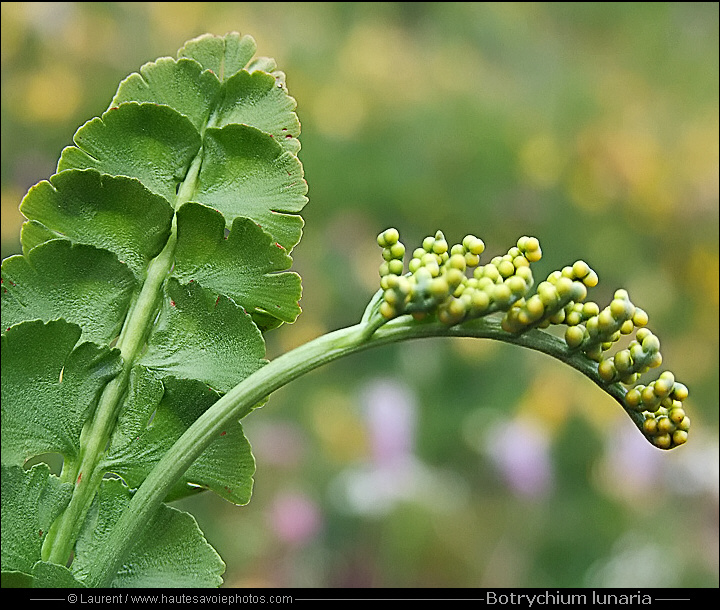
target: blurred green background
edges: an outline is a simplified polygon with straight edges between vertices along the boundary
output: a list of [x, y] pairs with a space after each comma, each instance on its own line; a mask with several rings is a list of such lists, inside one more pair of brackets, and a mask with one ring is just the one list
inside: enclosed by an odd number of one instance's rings
[[258, 462], [254, 498], [247, 507], [236, 507], [207, 493], [184, 502], [227, 563], [226, 586], [375, 587], [718, 587], [718, 3], [413, 3], [2, 2], [2, 255], [19, 251], [20, 199], [31, 185], [52, 175], [61, 150], [83, 122], [104, 112], [120, 80], [147, 61], [175, 53], [186, 40], [206, 32], [240, 31], [257, 39], [259, 54], [274, 57], [284, 71], [303, 126], [301, 159], [309, 186], [305, 233], [293, 256], [305, 288], [300, 319], [267, 335], [270, 358], [332, 329], [356, 323], [376, 286], [380, 253], [374, 238], [384, 227], [397, 226], [409, 248], [439, 228], [455, 242], [471, 231], [486, 240], [488, 256], [504, 253], [523, 233], [538, 236], [545, 251], [536, 278], [582, 257], [597, 271], [601, 283], [589, 295], [603, 307], [621, 286], [650, 314], [650, 327], [660, 335], [666, 365], [691, 389], [687, 408], [694, 423], [688, 445], [667, 453], [650, 447], [615, 403], [588, 380], [543, 355], [481, 340], [433, 340], [407, 343], [361, 354], [318, 370], [278, 392], [245, 422]]

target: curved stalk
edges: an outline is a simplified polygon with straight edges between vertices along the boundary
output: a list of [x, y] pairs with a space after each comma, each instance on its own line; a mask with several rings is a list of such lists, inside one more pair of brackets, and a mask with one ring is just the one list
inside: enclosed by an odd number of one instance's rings
[[[623, 406], [626, 390], [619, 384], [605, 384], [597, 374], [597, 364], [579, 352], [571, 352], [563, 340], [539, 330], [531, 330], [518, 336], [502, 330], [499, 319], [487, 317], [450, 327], [436, 321], [419, 322], [407, 315], [385, 323], [373, 313], [373, 299], [360, 324], [326, 334], [275, 359], [245, 379], [226, 394], [194, 422], [162, 458], [135, 493], [128, 507], [111, 531], [88, 579], [89, 586], [101, 587], [109, 584], [145, 526], [176, 482], [230, 421], [243, 419], [257, 403], [274, 391], [312, 370], [337, 359], [370, 348], [406, 340], [428, 337], [471, 337], [495, 339], [543, 352], [564, 362], [587, 376]], [[636, 426], [642, 426], [642, 415], [626, 409]]]

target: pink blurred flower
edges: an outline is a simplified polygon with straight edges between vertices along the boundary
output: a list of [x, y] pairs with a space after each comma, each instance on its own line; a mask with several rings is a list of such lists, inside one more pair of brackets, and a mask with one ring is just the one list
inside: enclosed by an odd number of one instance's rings
[[553, 473], [549, 450], [549, 441], [539, 428], [531, 422], [517, 419], [509, 423], [503, 422], [495, 425], [488, 431], [486, 445], [488, 454], [512, 490], [519, 495], [533, 497], [543, 495], [552, 484]]
[[289, 544], [299, 546], [304, 545], [317, 535], [321, 528], [322, 520], [321, 514], [317, 504], [304, 494], [300, 492], [287, 492], [278, 494], [273, 503], [269, 515], [271, 526], [280, 540]]
[[406, 462], [413, 452], [417, 408], [412, 394], [407, 387], [393, 380], [380, 379], [370, 382], [362, 393], [362, 400], [365, 410], [373, 460], [378, 467], [389, 466], [397, 462]]

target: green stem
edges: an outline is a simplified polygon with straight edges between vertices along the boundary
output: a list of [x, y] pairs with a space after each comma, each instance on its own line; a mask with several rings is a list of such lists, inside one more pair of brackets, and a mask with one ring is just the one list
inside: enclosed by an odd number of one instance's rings
[[[241, 419], [250, 412], [257, 403], [282, 386], [316, 368], [337, 359], [369, 348], [416, 338], [447, 336], [487, 338], [500, 340], [543, 352], [566, 363], [590, 378], [624, 406], [625, 389], [618, 384], [606, 385], [597, 375], [597, 365], [581, 353], [569, 351], [564, 341], [540, 330], [532, 330], [521, 335], [513, 335], [502, 330], [498, 318], [484, 318], [452, 327], [436, 322], [418, 322], [407, 316], [385, 323], [371, 313], [372, 301], [367, 313], [360, 324], [324, 335], [273, 360], [238, 384], [195, 421], [162, 458], [135, 493], [127, 509], [116, 523], [105, 542], [87, 582], [91, 586], [108, 586], [145, 526], [157, 510], [172, 487], [228, 423]], [[628, 411], [636, 425], [642, 426], [641, 415]]]
[[[93, 418], [82, 432], [80, 441], [81, 451], [68, 473], [64, 473], [64, 479], [72, 478], [75, 488], [71, 499], [66, 509], [53, 525], [43, 545], [42, 556], [44, 560], [64, 565], [68, 560], [87, 513], [100, 485], [104, 472], [97, 468], [115, 425], [119, 408], [126, 391], [132, 365], [142, 350], [149, 331], [156, 316], [164, 282], [172, 269], [177, 239], [176, 217], [174, 217], [169, 238], [160, 254], [150, 262], [142, 287], [124, 322], [116, 346], [120, 351], [124, 365], [120, 374], [108, 383], [100, 397]], [[176, 198], [176, 209], [190, 198], [195, 188], [202, 157], [202, 149], [193, 162]]]
[[145, 282], [131, 312], [127, 317], [117, 344], [125, 365], [120, 374], [108, 383], [100, 398], [91, 425], [81, 434], [81, 451], [77, 461], [77, 472], [73, 474], [75, 488], [69, 504], [60, 519], [54, 524], [46, 544], [49, 549], [47, 560], [56, 563], [65, 563], [69, 557], [86, 513], [96, 493], [103, 475], [96, 467], [105, 448], [117, 416], [117, 410], [125, 393], [130, 371], [128, 364], [134, 361], [143, 345], [149, 324], [154, 319], [162, 285], [172, 264], [176, 239], [175, 226], [173, 232], [164, 249], [150, 264]]

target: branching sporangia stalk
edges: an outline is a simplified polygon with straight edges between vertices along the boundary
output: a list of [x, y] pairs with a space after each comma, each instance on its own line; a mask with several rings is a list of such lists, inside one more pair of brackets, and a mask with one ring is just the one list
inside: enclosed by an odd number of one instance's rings
[[[22, 586], [93, 586], [218, 585], [224, 566], [189, 516], [164, 503], [204, 486], [237, 504], [248, 502], [254, 462], [239, 422], [277, 389], [323, 364], [374, 347], [425, 337], [471, 337], [497, 340], [545, 353], [581, 372], [617, 401], [654, 446], [665, 450], [686, 443], [690, 422], [682, 405], [689, 392], [668, 370], [643, 386], [639, 376], [662, 364], [659, 339], [648, 329], [649, 316], [621, 289], [604, 309], [586, 298], [599, 277], [584, 261], [577, 261], [536, 283], [531, 266], [542, 257], [539, 240], [525, 235], [503, 255], [481, 264], [485, 243], [471, 234], [451, 246], [440, 230], [424, 239], [409, 257], [396, 229], [386, 229], [376, 239], [382, 250], [379, 286], [359, 324], [324, 335], [267, 363], [262, 358], [262, 333], [298, 316], [299, 277], [282, 271], [290, 266], [289, 252], [299, 239], [302, 220], [295, 215], [306, 202], [293, 100], [285, 93], [284, 77], [267, 58], [250, 61], [255, 48], [251, 38], [230, 34], [223, 38], [203, 36], [182, 48], [179, 60], [164, 58], [124, 80], [108, 112], [85, 125], [62, 156], [57, 176], [32, 188], [20, 209], [30, 218], [23, 230], [24, 255], [3, 262], [3, 453], [3, 535], [3, 579]], [[65, 461], [60, 478], [41, 467], [22, 469], [26, 460], [47, 451], [61, 453]], [[565, 328], [563, 339], [545, 329], [561, 325]], [[625, 349], [615, 347], [623, 336], [634, 336]], [[16, 524], [12, 509], [30, 515]], [[97, 312], [86, 301], [97, 299]]]
[[[228, 421], [246, 416], [261, 398], [313, 369], [337, 359], [373, 347], [412, 339], [447, 336], [493, 339], [539, 351], [553, 357], [581, 372], [617, 401], [648, 440], [663, 450], [686, 443], [690, 423], [682, 404], [689, 392], [668, 370], [646, 386], [638, 384], [628, 391], [624, 386], [635, 382], [639, 375], [661, 364], [658, 339], [647, 329], [648, 315], [630, 302], [626, 291], [618, 290], [612, 302], [601, 312], [597, 304], [586, 300], [587, 288], [597, 285], [598, 277], [583, 260], [552, 274], [531, 293], [534, 282], [529, 265], [542, 257], [538, 239], [524, 236], [505, 255], [479, 267], [484, 242], [469, 234], [462, 243], [449, 248], [441, 231], [425, 239], [422, 246], [414, 251], [407, 274], [403, 274], [405, 249], [396, 229], [389, 229], [377, 236], [385, 259], [380, 268], [381, 286], [358, 325], [327, 334], [279, 357], [243, 381], [203, 414], [189, 429], [139, 488], [128, 512], [120, 519], [99, 565], [105, 569], [95, 577], [98, 585], [106, 583], [120, 564], [130, 540], [142, 530], [142, 522], [163, 499], [170, 483], [184, 471]], [[612, 356], [607, 354], [619, 337], [636, 331], [636, 339]], [[567, 325], [565, 341], [541, 329], [559, 324]]]

